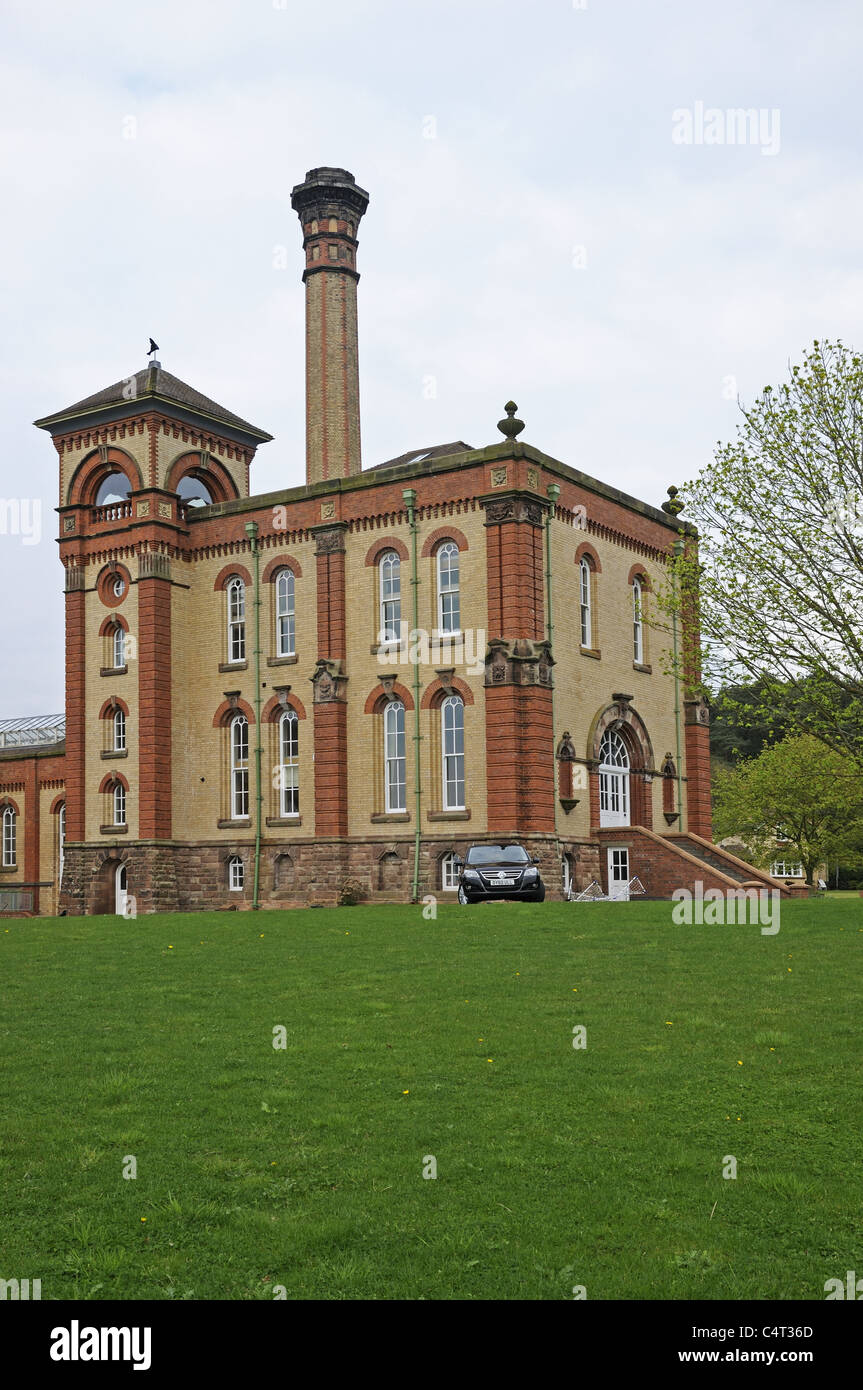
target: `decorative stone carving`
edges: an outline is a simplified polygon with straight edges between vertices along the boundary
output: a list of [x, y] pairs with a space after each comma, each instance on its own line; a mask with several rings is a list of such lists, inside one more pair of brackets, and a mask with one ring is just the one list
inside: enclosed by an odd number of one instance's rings
[[533, 467], [528, 467], [526, 471], [526, 478], [527, 486], [536, 489], [539, 485], [539, 479], [538, 470]]
[[340, 660], [323, 658], [319, 658], [314, 672], [310, 679], [313, 685], [313, 703], [330, 703], [344, 700], [347, 677], [342, 673]]
[[164, 501], [159, 501], [158, 506], [158, 516], [170, 520], [172, 517], [172, 507], [170, 502]]
[[684, 699], [684, 722], [686, 726], [695, 725], [710, 726], [710, 707], [708, 699], [703, 695], [696, 698]]
[[343, 525], [338, 527], [315, 529], [316, 545], [316, 554], [321, 555], [341, 552], [345, 550]]
[[453, 679], [455, 675], [455, 668], [447, 668], [437, 669], [436, 667], [435, 673], [446, 695], [449, 696], [453, 694], [454, 690]]
[[514, 441], [517, 435], [525, 429], [525, 423], [519, 419], [515, 418], [515, 413], [518, 408], [515, 402], [511, 400], [504, 407], [506, 414], [505, 418], [498, 422], [497, 429], [509, 440]]
[[536, 685], [552, 688], [552, 669], [554, 662], [548, 641], [491, 639], [486, 657], [485, 685]]
[[322, 520], [330, 519], [335, 517], [335, 503], [334, 499], [327, 499], [321, 502], [320, 513]]
[[82, 566], [72, 565], [66, 568], [65, 579], [65, 592], [75, 592], [84, 590], [85, 586], [85, 571]]
[[167, 556], [160, 553], [147, 551], [142, 554], [139, 559], [139, 580], [150, 578], [156, 578], [170, 581], [171, 575], [170, 561]]
[[576, 759], [576, 751], [570, 735], [569, 731], [565, 731], [558, 746], [557, 753], [557, 758], [562, 761], [574, 762]]
[[536, 526], [542, 526], [544, 507], [534, 496], [522, 493], [513, 493], [504, 497], [492, 499], [485, 502], [486, 524], [498, 524], [507, 521], [527, 522]]
[[76, 519], [74, 515], [63, 517], [63, 531], [65, 535], [76, 530]]
[[490, 475], [491, 487], [503, 487], [507, 485], [507, 471], [506, 467], [495, 467], [491, 469]]

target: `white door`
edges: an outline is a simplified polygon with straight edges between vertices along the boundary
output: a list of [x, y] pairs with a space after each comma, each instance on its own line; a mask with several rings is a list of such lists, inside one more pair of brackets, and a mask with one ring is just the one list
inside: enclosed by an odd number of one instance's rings
[[115, 911], [117, 914], [125, 917], [127, 910], [127, 876], [126, 865], [121, 863], [117, 868], [115, 872]]
[[629, 884], [630, 876], [629, 869], [628, 848], [610, 847], [607, 852], [608, 882], [608, 893], [610, 898], [619, 901], [629, 901]]
[[612, 729], [604, 734], [600, 744], [599, 759], [600, 827], [610, 827], [630, 824], [629, 791], [630, 763], [627, 748], [621, 736]]

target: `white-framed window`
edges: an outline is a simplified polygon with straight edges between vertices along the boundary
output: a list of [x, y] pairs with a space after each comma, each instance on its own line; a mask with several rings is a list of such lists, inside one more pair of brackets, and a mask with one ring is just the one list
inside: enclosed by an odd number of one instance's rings
[[380, 618], [379, 643], [399, 640], [401, 620], [401, 559], [396, 551], [387, 551], [380, 558], [378, 567], [379, 571], [379, 602]]
[[65, 856], [66, 820], [66, 807], [65, 802], [60, 805], [58, 812], [58, 887], [62, 885], [62, 881]]
[[626, 745], [619, 733], [612, 729], [605, 731], [600, 744], [599, 760], [600, 826], [628, 825], [630, 821], [629, 800], [630, 761]]
[[405, 708], [401, 701], [393, 701], [386, 704], [383, 717], [384, 725], [384, 767], [385, 809], [386, 813], [404, 811], [406, 807]]
[[2, 863], [4, 868], [13, 868], [17, 866], [17, 817], [13, 807], [9, 806], [4, 808], [2, 820]]
[[229, 730], [230, 750], [230, 819], [246, 819], [249, 815], [249, 768], [248, 764], [249, 746], [248, 722], [244, 715], [238, 713], [231, 721]]
[[279, 572], [276, 581], [276, 654], [280, 657], [295, 655], [295, 576], [289, 568]]
[[245, 616], [246, 602], [244, 581], [238, 576], [233, 576], [226, 585], [227, 607], [227, 658], [230, 663], [244, 661], [246, 656], [245, 625]]
[[126, 751], [126, 719], [124, 711], [120, 708], [116, 708], [113, 717], [113, 751], [116, 752]]
[[292, 708], [282, 714], [279, 724], [280, 764], [280, 777], [279, 782], [280, 796], [279, 813], [281, 817], [299, 816], [299, 755], [298, 736], [299, 722], [297, 714]]
[[783, 878], [804, 878], [804, 869], [802, 863], [789, 861], [775, 861], [771, 866], [770, 872], [772, 877]]
[[121, 576], [119, 576], [114, 580], [112, 588], [114, 596], [118, 598], [122, 597], [125, 591], [125, 579]]
[[440, 546], [437, 553], [438, 603], [438, 623], [441, 634], [453, 635], [460, 632], [460, 594], [459, 551], [455, 543], [448, 541]]
[[120, 782], [115, 782], [112, 793], [113, 817], [113, 826], [126, 826], [126, 790], [124, 785]]
[[568, 899], [573, 883], [573, 876], [572, 871], [573, 867], [572, 858], [569, 854], [564, 853], [562, 857], [562, 885], [564, 898]]
[[449, 852], [441, 858], [441, 891], [454, 891], [458, 889], [459, 871], [456, 863], [457, 855], [453, 852]]
[[636, 576], [632, 582], [633, 644], [633, 659], [636, 664], [643, 664], [644, 656], [643, 629], [643, 590], [642, 581]]
[[228, 878], [229, 890], [239, 892], [243, 891], [245, 874], [244, 865], [242, 858], [238, 856], [232, 856], [228, 862]]
[[444, 810], [465, 810], [464, 706], [461, 697], [453, 695], [443, 701], [441, 707], [442, 790]]
[[126, 663], [126, 634], [122, 627], [118, 622], [113, 629], [113, 666], [117, 669], [125, 667]]
[[583, 556], [580, 561], [580, 640], [581, 646], [588, 649], [592, 649], [592, 574], [589, 560]]

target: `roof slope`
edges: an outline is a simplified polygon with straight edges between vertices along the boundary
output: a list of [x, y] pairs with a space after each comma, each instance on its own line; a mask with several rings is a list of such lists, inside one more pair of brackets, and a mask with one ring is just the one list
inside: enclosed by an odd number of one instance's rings
[[154, 364], [85, 398], [62, 410], [35, 422], [39, 426], [118, 405], [132, 405], [144, 398], [156, 398], [175, 403], [191, 411], [198, 412], [267, 440], [272, 437], [166, 371], [159, 365]]
[[[384, 468], [423, 462], [429, 460], [473, 451], [471, 446], [463, 441], [456, 441], [450, 443], [433, 446], [422, 449], [414, 449], [402, 455], [371, 467]], [[373, 471], [371, 469], [363, 469], [363, 472]]]

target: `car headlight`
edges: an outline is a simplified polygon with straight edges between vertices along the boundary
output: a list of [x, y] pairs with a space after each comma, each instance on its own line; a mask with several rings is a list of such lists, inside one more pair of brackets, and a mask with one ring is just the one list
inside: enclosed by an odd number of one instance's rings
[[479, 881], [479, 875], [477, 871], [470, 869], [466, 869], [463, 874], [464, 881], [474, 882]]
[[529, 868], [525, 871], [524, 880], [532, 882], [538, 879], [539, 876], [537, 868]]

